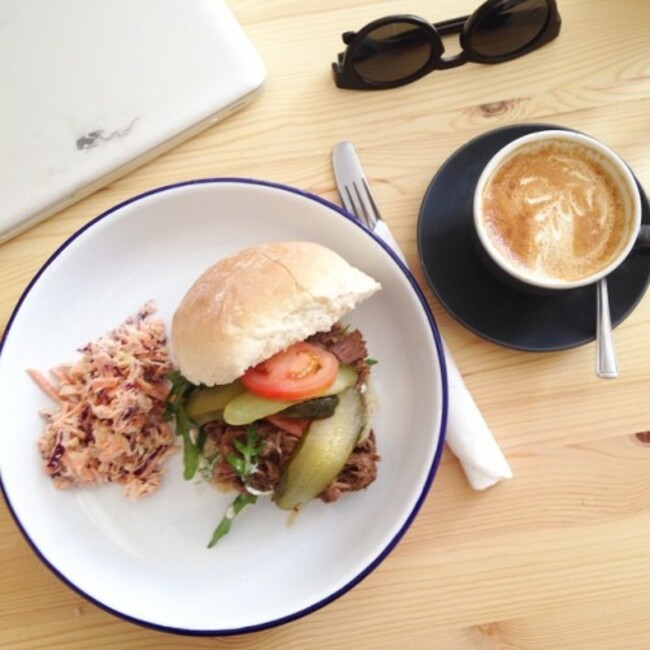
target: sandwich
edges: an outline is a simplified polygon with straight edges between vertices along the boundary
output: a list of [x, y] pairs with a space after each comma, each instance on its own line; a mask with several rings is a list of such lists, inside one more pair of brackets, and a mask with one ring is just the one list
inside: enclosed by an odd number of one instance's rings
[[220, 488], [235, 491], [236, 497], [213, 533], [211, 547], [229, 531], [235, 515], [262, 496], [268, 496], [281, 510], [296, 511], [313, 498], [332, 503], [345, 493], [364, 489], [376, 479], [378, 456], [372, 422], [376, 402], [369, 378], [372, 364], [362, 332], [342, 323], [343, 317], [381, 288], [379, 283], [328, 248], [310, 241], [264, 243], [232, 254], [205, 270], [189, 289], [174, 312], [171, 330], [172, 351], [176, 367], [167, 404], [167, 419], [175, 419], [176, 433], [183, 438], [184, 475], [187, 480], [199, 473]]

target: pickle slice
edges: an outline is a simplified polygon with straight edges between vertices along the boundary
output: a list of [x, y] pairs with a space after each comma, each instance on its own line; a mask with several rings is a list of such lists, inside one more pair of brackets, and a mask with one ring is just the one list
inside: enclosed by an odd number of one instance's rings
[[[245, 425], [268, 416], [276, 414], [285, 409], [304, 400], [294, 401], [273, 400], [256, 395], [248, 391], [244, 391], [228, 403], [224, 409], [223, 417], [226, 423], [233, 425]], [[357, 378], [357, 372], [350, 366], [343, 364], [339, 366], [337, 377], [331, 387], [319, 396], [337, 395], [347, 388], [356, 384]]]
[[245, 390], [238, 380], [229, 384], [209, 387], [202, 387], [192, 393], [188, 399], [185, 407], [187, 415], [196, 422], [200, 423], [214, 419], [214, 417], [222, 412], [226, 405]]
[[338, 395], [329, 395], [310, 399], [295, 404], [280, 412], [281, 416], [294, 419], [323, 419], [331, 417], [334, 413], [339, 403], [339, 399]]
[[291, 510], [316, 497], [333, 481], [343, 468], [355, 446], [360, 433], [365, 426], [366, 412], [362, 397], [354, 387], [345, 389], [339, 396], [340, 402], [333, 416], [312, 422], [299, 444], [296, 453], [278, 482], [274, 495], [275, 504], [283, 510]]

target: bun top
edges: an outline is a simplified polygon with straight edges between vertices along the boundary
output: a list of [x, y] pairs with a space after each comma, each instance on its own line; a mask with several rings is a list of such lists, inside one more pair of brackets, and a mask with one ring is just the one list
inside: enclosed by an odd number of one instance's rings
[[321, 245], [309, 242], [280, 242], [260, 245], [245, 249], [221, 260], [206, 270], [192, 285], [182, 300], [173, 317], [171, 335], [174, 354], [181, 373], [194, 384], [217, 385], [234, 381], [248, 369], [283, 349], [320, 331], [327, 331], [345, 314], [382, 287], [377, 281], [349, 264], [335, 252]]

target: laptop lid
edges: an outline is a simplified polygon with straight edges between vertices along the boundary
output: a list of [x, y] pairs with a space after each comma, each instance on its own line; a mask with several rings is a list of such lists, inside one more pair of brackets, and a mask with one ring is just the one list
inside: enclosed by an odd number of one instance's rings
[[0, 243], [45, 218], [248, 104], [256, 95], [266, 77], [263, 63], [224, 0], [0, 0]]

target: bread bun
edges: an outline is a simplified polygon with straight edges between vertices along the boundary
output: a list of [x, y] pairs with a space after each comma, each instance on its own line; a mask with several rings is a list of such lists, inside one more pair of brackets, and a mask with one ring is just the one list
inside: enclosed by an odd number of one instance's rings
[[346, 313], [381, 288], [378, 282], [349, 264], [335, 252], [321, 245], [309, 242], [278, 242], [259, 245], [243, 250], [223, 259], [206, 270], [189, 289], [174, 314], [171, 334], [174, 356], [181, 372], [192, 383], [209, 385], [226, 384], [240, 377], [248, 368], [257, 364], [279, 351], [320, 331], [327, 331]]

